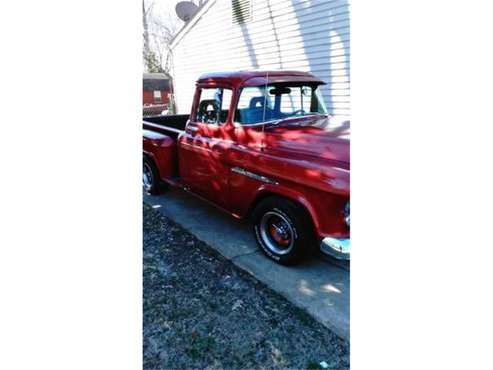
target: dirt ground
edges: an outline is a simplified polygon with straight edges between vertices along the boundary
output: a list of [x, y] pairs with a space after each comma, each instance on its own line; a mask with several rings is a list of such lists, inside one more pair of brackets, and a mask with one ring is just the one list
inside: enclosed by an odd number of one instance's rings
[[349, 369], [349, 345], [307, 314], [236, 266], [179, 226], [144, 203], [144, 261], [143, 349], [144, 369], [284, 369], [288, 368], [297, 369], [319, 368], [319, 363], [324, 360], [330, 369]]

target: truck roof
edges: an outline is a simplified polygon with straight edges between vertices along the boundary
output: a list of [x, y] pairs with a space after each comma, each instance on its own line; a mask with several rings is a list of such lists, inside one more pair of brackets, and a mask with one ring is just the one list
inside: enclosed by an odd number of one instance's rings
[[308, 82], [320, 84], [324, 84], [324, 82], [308, 72], [294, 71], [287, 71], [273, 70], [267, 71], [254, 70], [250, 71], [230, 71], [206, 73], [200, 76], [197, 81], [198, 84], [217, 83], [225, 82], [236, 85], [251, 86], [259, 86], [267, 83], [267, 76], [269, 83], [292, 82]]

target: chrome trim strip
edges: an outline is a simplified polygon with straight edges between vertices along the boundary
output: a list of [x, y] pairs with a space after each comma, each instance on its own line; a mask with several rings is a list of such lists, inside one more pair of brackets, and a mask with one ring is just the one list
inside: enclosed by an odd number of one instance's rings
[[271, 179], [262, 175], [259, 175], [248, 171], [239, 167], [233, 167], [231, 170], [236, 173], [252, 178], [259, 181], [274, 185], [278, 185], [278, 182]]

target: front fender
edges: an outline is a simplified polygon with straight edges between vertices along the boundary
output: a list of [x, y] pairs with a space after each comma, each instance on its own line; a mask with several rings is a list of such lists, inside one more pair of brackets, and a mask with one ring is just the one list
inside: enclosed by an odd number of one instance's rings
[[319, 226], [318, 218], [316, 212], [314, 208], [302, 192], [298, 191], [297, 190], [283, 185], [278, 184], [276, 185], [267, 184], [260, 186], [255, 196], [255, 200], [253, 203], [255, 206], [261, 200], [271, 195], [275, 195], [287, 198], [303, 206], [311, 217], [315, 227], [318, 228]]
[[349, 198], [348, 196], [315, 189], [295, 183], [267, 177], [263, 181], [243, 174], [232, 171], [230, 177], [231, 203], [233, 213], [243, 217], [247, 217], [257, 204], [265, 198], [271, 195], [275, 195], [287, 198], [304, 207], [311, 219], [317, 234], [320, 239], [326, 236], [341, 237], [347, 237], [349, 234], [349, 229], [344, 220], [344, 207]]

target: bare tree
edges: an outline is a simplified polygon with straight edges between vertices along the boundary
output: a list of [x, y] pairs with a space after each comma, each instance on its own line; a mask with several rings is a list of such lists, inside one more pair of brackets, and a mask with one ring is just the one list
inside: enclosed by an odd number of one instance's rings
[[170, 48], [171, 43], [178, 29], [177, 22], [173, 22], [165, 21], [162, 18], [156, 17], [152, 19], [152, 30], [150, 34], [152, 46], [152, 48], [156, 55], [161, 65], [166, 72], [169, 73], [169, 66], [166, 62], [171, 51]]
[[150, 17], [154, 3], [152, 1], [146, 8], [146, 2], [143, 0], [142, 4], [143, 6], [143, 55], [144, 69], [149, 72], [155, 72], [156, 66], [156, 59], [151, 51], [149, 33], [149, 23], [148, 18]]
[[150, 8], [146, 9], [145, 5], [145, 1], [143, 0], [142, 4], [143, 6], [143, 13], [142, 11], [143, 19], [143, 37], [144, 45], [143, 47], [144, 59], [146, 54], [150, 51], [149, 46], [149, 40], [148, 23], [147, 18], [150, 11]]
[[143, 50], [144, 56], [144, 64], [147, 71], [152, 72], [164, 72], [169, 73], [169, 65], [166, 61], [170, 52], [170, 46], [173, 38], [181, 25], [181, 21], [174, 15], [174, 10], [156, 10], [156, 0], [143, 0], [143, 25], [144, 29], [143, 36], [144, 46]]

